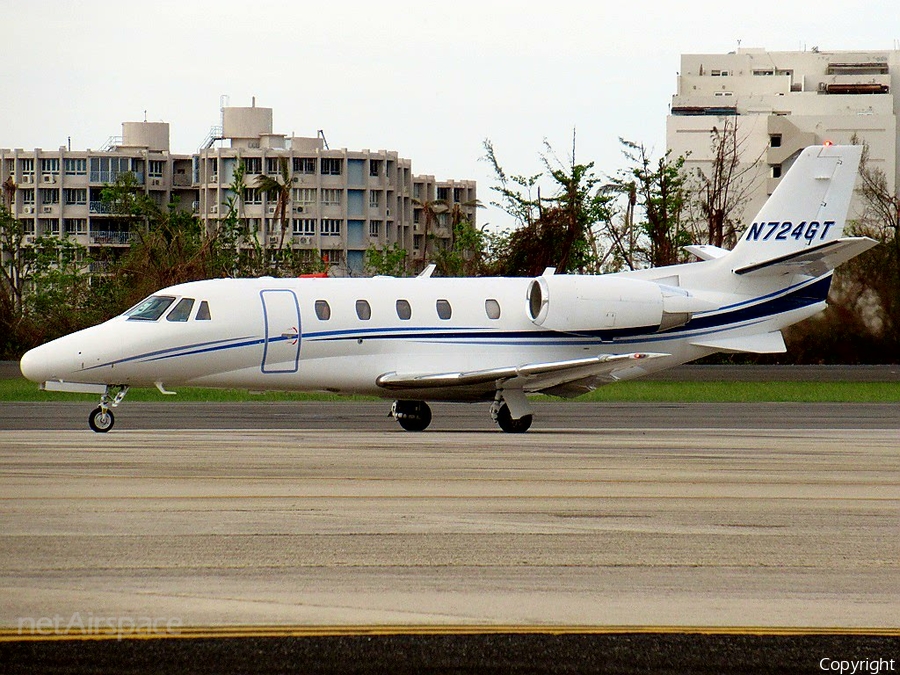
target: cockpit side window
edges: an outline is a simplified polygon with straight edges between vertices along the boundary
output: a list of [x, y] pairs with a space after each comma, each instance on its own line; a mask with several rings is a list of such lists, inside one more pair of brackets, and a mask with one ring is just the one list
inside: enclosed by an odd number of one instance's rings
[[211, 316], [209, 306], [207, 301], [204, 300], [200, 302], [196, 317], [196, 320], [211, 320]]
[[128, 320], [155, 321], [159, 319], [169, 306], [174, 302], [175, 298], [170, 296], [151, 296], [146, 299], [135, 306], [126, 313]]
[[184, 322], [188, 321], [192, 309], [195, 301], [193, 298], [182, 298], [166, 316], [166, 320], [172, 322]]

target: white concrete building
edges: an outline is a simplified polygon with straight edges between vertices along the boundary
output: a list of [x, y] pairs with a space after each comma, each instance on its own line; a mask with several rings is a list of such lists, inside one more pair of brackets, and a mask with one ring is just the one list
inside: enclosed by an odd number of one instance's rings
[[[762, 49], [743, 48], [727, 54], [682, 54], [681, 69], [667, 122], [667, 146], [675, 157], [688, 154], [686, 169], [711, 166], [711, 131], [715, 127], [721, 130], [727, 119], [734, 123], [739, 138], [744, 140], [743, 160], [750, 162], [759, 159], [759, 169], [755, 174], [752, 197], [744, 208], [744, 219], [752, 218], [803, 147], [824, 142], [847, 143], [855, 136], [870, 146], [870, 165], [884, 170], [891, 188], [895, 190], [900, 179], [900, 141], [897, 118], [900, 101], [900, 50], [828, 52], [824, 51], [769, 52]], [[860, 213], [858, 202], [851, 211], [851, 217]]]
[[[100, 150], [0, 149], [0, 184], [15, 185], [13, 193], [5, 193], [11, 213], [23, 223], [28, 244], [40, 235], [68, 235], [89, 249], [100, 247], [127, 248], [131, 236], [106, 209], [100, 198], [103, 187], [125, 172], [133, 173], [140, 188], [162, 208], [177, 199], [180, 208], [193, 211], [211, 231], [224, 216], [235, 165], [241, 160], [246, 168], [241, 215], [261, 237], [280, 237], [281, 223], [275, 221], [275, 202], [254, 187], [259, 175], [279, 176], [281, 159], [287, 160], [292, 185], [287, 230], [282, 244], [325, 259], [334, 275], [363, 275], [365, 254], [369, 246], [382, 247], [397, 243], [408, 251], [415, 267], [424, 267], [426, 255], [451, 242], [449, 211], [455, 204], [474, 224], [476, 189], [475, 181], [437, 181], [432, 175], [413, 176], [411, 162], [392, 151], [328, 149], [323, 135], [310, 138], [290, 137], [272, 132], [272, 108], [252, 107], [223, 107], [222, 126], [215, 128], [195, 155], [170, 153], [167, 122], [125, 122], [121, 137], [113, 138]], [[425, 206], [442, 199], [436, 223], [426, 232]]]

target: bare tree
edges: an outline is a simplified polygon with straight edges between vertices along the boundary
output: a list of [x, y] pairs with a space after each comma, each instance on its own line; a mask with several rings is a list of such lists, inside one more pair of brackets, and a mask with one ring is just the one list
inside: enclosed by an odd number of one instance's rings
[[710, 146], [712, 161], [707, 171], [698, 166], [692, 177], [693, 182], [691, 210], [694, 214], [696, 240], [716, 246], [731, 248], [736, 242], [744, 208], [751, 195], [762, 157], [762, 153], [751, 161], [743, 161], [748, 137], [739, 137], [736, 121], [726, 118], [721, 128], [714, 126], [710, 133]]

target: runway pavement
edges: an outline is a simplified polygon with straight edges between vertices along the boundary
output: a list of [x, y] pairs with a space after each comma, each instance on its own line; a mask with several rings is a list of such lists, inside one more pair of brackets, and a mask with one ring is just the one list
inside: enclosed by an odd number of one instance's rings
[[[517, 436], [496, 431], [482, 406], [437, 406], [434, 431], [402, 433], [380, 403], [264, 405], [132, 404], [120, 408], [118, 427], [103, 436], [84, 429], [85, 404], [3, 404], [0, 408], [0, 623], [7, 635], [55, 638], [87, 633], [109, 618], [120, 632], [151, 618], [158, 632], [173, 635], [253, 624], [285, 637], [285, 627], [312, 630], [330, 627], [347, 636], [433, 629], [443, 636], [486, 629], [509, 641], [509, 628], [534, 630], [543, 639], [554, 632], [628, 634], [608, 650], [665, 650], [698, 626], [739, 636], [781, 629], [858, 630], [869, 641], [866, 654], [896, 659], [900, 626], [900, 462], [897, 406], [690, 406], [542, 404], [533, 431]], [[586, 655], [565, 641], [544, 652], [542, 664]], [[792, 661], [814, 670], [814, 655], [835, 646], [830, 642], [801, 648]], [[712, 644], [701, 640], [677, 652], [699, 664]], [[759, 672], [736, 664], [733, 671], [707, 658], [708, 672]], [[475, 642], [491, 654], [480, 638], [457, 647], [460, 664]], [[593, 672], [628, 672], [621, 659], [608, 669]], [[663, 651], [659, 663], [686, 663]], [[420, 650], [427, 640], [419, 638], [402, 649]], [[24, 643], [14, 643], [7, 653], [21, 657]], [[862, 643], [853, 640], [840, 649], [859, 652]], [[509, 667], [492, 672], [540, 672]]]

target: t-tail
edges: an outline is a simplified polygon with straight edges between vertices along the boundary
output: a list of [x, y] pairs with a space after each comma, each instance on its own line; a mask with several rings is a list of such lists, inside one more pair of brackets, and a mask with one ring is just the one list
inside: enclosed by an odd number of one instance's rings
[[802, 151], [727, 258], [732, 271], [738, 276], [771, 277], [806, 275], [817, 277], [827, 274], [840, 264], [874, 246], [878, 242], [864, 237], [844, 237], [844, 231], [856, 181], [862, 150], [861, 146], [822, 145], [809, 147]]

